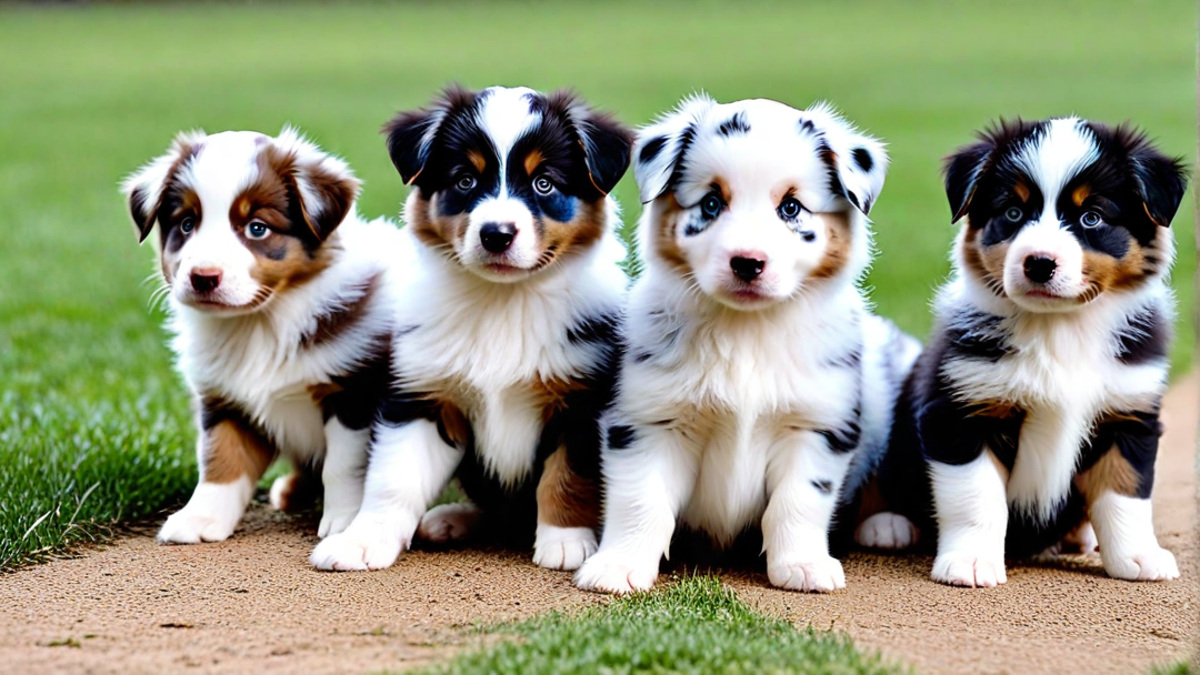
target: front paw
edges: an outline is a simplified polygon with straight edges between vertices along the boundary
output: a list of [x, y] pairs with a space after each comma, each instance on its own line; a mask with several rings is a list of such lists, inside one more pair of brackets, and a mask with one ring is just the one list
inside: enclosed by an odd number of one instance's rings
[[240, 513], [233, 517], [224, 513], [205, 513], [201, 509], [186, 507], [168, 518], [156, 536], [157, 542], [165, 544], [193, 544], [203, 542], [217, 542], [226, 540], [233, 532], [240, 519]]
[[855, 533], [855, 542], [861, 546], [868, 548], [887, 550], [898, 550], [908, 548], [916, 543], [918, 539], [918, 531], [915, 525], [907, 518], [899, 514], [888, 512], [881, 512], [870, 516], [860, 524]]
[[631, 561], [625, 556], [610, 550], [597, 552], [586, 560], [575, 574], [574, 581], [577, 587], [583, 590], [605, 593], [624, 594], [650, 590], [658, 574], [657, 561], [651, 565], [639, 565]]
[[398, 528], [375, 524], [365, 525], [352, 523], [345, 531], [328, 536], [316, 546], [310, 557], [311, 564], [318, 569], [336, 571], [357, 571], [385, 569], [394, 563], [402, 551], [408, 548], [408, 542], [403, 539]]
[[417, 537], [434, 544], [447, 544], [467, 540], [472, 534], [483, 512], [471, 503], [453, 503], [435, 506], [423, 515], [417, 530]]
[[350, 525], [357, 513], [357, 509], [353, 510], [343, 509], [332, 509], [326, 508], [323, 512], [318, 531], [318, 536], [322, 539], [341, 533]]
[[544, 568], [569, 571], [578, 569], [597, 549], [597, 543], [594, 531], [590, 528], [582, 527], [566, 528], [540, 524], [537, 528], [533, 560], [536, 565]]
[[940, 553], [935, 559], [931, 576], [933, 580], [950, 585], [968, 587], [994, 587], [1006, 582], [1006, 572], [1003, 558], [989, 558], [965, 552]]
[[804, 592], [831, 592], [845, 587], [845, 577], [841, 563], [835, 558], [827, 556], [809, 561], [785, 560], [769, 561], [768, 566], [768, 578], [773, 585], [782, 588]]
[[1163, 581], [1175, 579], [1180, 576], [1176, 559], [1170, 551], [1160, 547], [1156, 547], [1137, 552], [1119, 550], [1110, 552], [1103, 548], [1100, 552], [1104, 566], [1108, 574], [1115, 578], [1136, 581]]

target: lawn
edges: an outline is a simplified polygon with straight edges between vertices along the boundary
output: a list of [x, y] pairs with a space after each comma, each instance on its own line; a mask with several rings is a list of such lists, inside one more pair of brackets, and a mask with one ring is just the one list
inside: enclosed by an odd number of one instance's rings
[[[893, 168], [873, 216], [880, 255], [869, 280], [879, 311], [920, 335], [929, 328], [928, 297], [948, 270], [947, 253], [953, 233], [938, 171], [941, 158], [996, 116], [1076, 114], [1110, 122], [1132, 119], [1144, 127], [1171, 153], [1193, 158], [1196, 145], [1194, 4], [1186, 2], [850, 2], [622, 3], [601, 8], [581, 3], [437, 3], [316, 6], [215, 5], [0, 8], [0, 325], [0, 570], [38, 560], [78, 541], [103, 537], [112, 524], [149, 517], [186, 497], [195, 472], [188, 403], [165, 350], [161, 308], [149, 307], [153, 252], [138, 247], [116, 184], [129, 172], [164, 149], [176, 131], [187, 128], [276, 130], [289, 121], [347, 160], [367, 182], [360, 208], [366, 215], [395, 214], [405, 194], [378, 137], [379, 126], [396, 110], [420, 105], [447, 82], [523, 84], [545, 89], [570, 86], [630, 124], [643, 124], [691, 91], [705, 89], [720, 100], [768, 96], [800, 106], [825, 98], [889, 144]], [[1174, 282], [1183, 310], [1173, 360], [1177, 373], [1190, 363], [1195, 251], [1190, 194], [1173, 225], [1181, 251]], [[631, 176], [616, 190], [631, 225], [639, 212]]]

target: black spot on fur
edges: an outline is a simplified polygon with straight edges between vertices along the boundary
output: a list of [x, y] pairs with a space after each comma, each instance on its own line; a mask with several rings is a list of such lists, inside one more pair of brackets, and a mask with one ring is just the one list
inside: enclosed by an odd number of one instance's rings
[[389, 335], [380, 335], [375, 337], [370, 346], [361, 354], [354, 370], [332, 379], [340, 389], [321, 400], [322, 413], [326, 421], [335, 416], [344, 427], [353, 430], [367, 429], [376, 421], [381, 403], [388, 395], [392, 383], [391, 370], [391, 341]]
[[850, 418], [846, 420], [838, 427], [834, 429], [817, 430], [817, 432], [827, 440], [830, 450], [835, 453], [840, 454], [848, 452], [857, 448], [860, 442], [862, 433], [860, 422], [861, 410], [857, 405]]
[[647, 141], [642, 147], [639, 153], [639, 161], [644, 164], [653, 161], [662, 151], [667, 141], [666, 137], [658, 136]]
[[568, 341], [572, 344], [593, 343], [611, 344], [616, 340], [618, 317], [611, 315], [602, 315], [587, 318], [568, 329], [567, 334]]
[[608, 448], [612, 450], [623, 450], [628, 448], [636, 438], [635, 432], [631, 426], [618, 424], [609, 426], [607, 432], [607, 440]]
[[874, 164], [873, 158], [868, 150], [862, 147], [857, 147], [852, 152], [853, 159], [860, 169], [865, 172], [870, 172]]
[[680, 135], [675, 157], [672, 162], [672, 171], [666, 183], [662, 194], [674, 188], [680, 181], [685, 170], [686, 155], [694, 141], [697, 130], [695, 124], [693, 123], [687, 126]]
[[855, 196], [847, 191], [844, 186], [839, 175], [836, 163], [836, 155], [827, 143], [822, 139], [819, 144], [817, 150], [818, 156], [825, 165], [828, 185], [828, 188], [834, 195], [841, 196], [847, 199], [857, 208], [861, 208]]
[[811, 480], [811, 485], [823, 494], [831, 494], [833, 489], [833, 483], [829, 480]]
[[738, 112], [730, 118], [719, 125], [718, 132], [721, 136], [730, 136], [736, 133], [743, 134], [750, 132], [750, 127], [745, 118], [744, 112]]
[[815, 127], [812, 121], [808, 119], [801, 119], [799, 122], [799, 131], [802, 133], [815, 133]]
[[206, 431], [226, 421], [232, 421], [251, 429], [258, 428], [251, 421], [246, 412], [236, 403], [217, 395], [204, 395], [200, 401], [200, 417], [202, 430]]
[[961, 313], [953, 319], [942, 337], [945, 341], [944, 347], [947, 358], [963, 357], [989, 360], [993, 362], [1010, 353], [1011, 349], [1006, 342], [1002, 317], [971, 310]]
[[1118, 340], [1117, 359], [1127, 365], [1136, 365], [1165, 358], [1168, 352], [1171, 328], [1169, 323], [1165, 321], [1156, 307], [1146, 307], [1128, 318], [1128, 328], [1120, 333]]

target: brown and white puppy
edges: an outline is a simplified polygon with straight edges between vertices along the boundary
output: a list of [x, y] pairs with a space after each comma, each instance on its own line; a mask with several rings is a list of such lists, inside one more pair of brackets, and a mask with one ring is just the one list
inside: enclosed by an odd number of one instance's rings
[[[632, 134], [567, 93], [542, 94], [526, 88], [494, 87], [477, 92], [451, 88], [429, 109], [400, 114], [385, 127], [391, 157], [404, 182], [415, 186], [405, 206], [407, 255], [394, 263], [410, 271], [398, 312], [393, 354], [396, 385], [375, 428], [362, 510], [345, 532], [320, 543], [310, 558], [317, 568], [344, 570], [375, 569], [390, 566], [416, 535], [439, 542], [464, 537], [472, 530], [501, 534], [507, 544], [533, 542], [535, 564], [560, 570], [577, 568], [595, 548], [599, 514], [599, 416], [610, 396], [617, 352], [615, 330], [627, 281], [620, 264], [626, 254], [615, 234], [617, 204], [608, 194], [628, 168]], [[425, 512], [454, 475], [473, 504], [442, 506]]]
[[224, 540], [234, 531], [264, 469], [280, 453], [292, 461], [294, 473], [274, 483], [271, 502], [281, 508], [292, 506], [320, 472], [325, 484], [325, 510], [320, 525], [321, 537], [344, 528], [358, 511], [370, 424], [387, 385], [391, 328], [388, 262], [400, 236], [394, 225], [384, 220], [363, 222], [353, 208], [360, 184], [343, 161], [326, 154], [289, 127], [274, 138], [256, 132], [182, 133], [165, 153], [129, 178], [123, 188], [141, 241], [158, 225], [162, 291], [167, 296], [177, 365], [198, 403], [200, 482], [187, 505], [168, 519], [157, 536], [164, 544]]
[[1150, 500], [1159, 435], [1159, 406], [1168, 378], [1168, 350], [1175, 306], [1166, 279], [1175, 254], [1170, 226], [1187, 184], [1180, 161], [1163, 156], [1138, 131], [1069, 118], [1035, 122], [1003, 122], [948, 159], [945, 182], [953, 217], [963, 221], [957, 244], [955, 277], [938, 295], [936, 333], [915, 369], [897, 410], [897, 429], [880, 477], [889, 505], [938, 538], [932, 576], [936, 581], [963, 586], [994, 586], [1006, 580], [1005, 559], [1036, 555], [1091, 520], [1105, 570], [1113, 577], [1138, 581], [1177, 578], [1177, 561], [1155, 539]]

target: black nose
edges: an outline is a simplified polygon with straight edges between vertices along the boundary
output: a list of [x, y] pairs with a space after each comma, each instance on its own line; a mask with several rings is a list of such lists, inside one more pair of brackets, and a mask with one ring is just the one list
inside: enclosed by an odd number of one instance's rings
[[200, 293], [207, 293], [216, 289], [219, 285], [221, 280], [222, 274], [219, 269], [199, 268], [192, 271], [190, 275], [191, 284], [195, 290]]
[[753, 258], [741, 257], [733, 257], [730, 262], [731, 268], [736, 276], [744, 281], [749, 282], [754, 280], [762, 274], [766, 261]]
[[485, 224], [481, 227], [480, 234], [481, 243], [486, 250], [492, 253], [502, 253], [508, 249], [516, 235], [517, 231], [515, 224], [510, 222], [500, 223], [491, 222]]
[[1028, 256], [1024, 262], [1024, 272], [1027, 278], [1035, 283], [1044, 284], [1052, 279], [1056, 270], [1057, 264], [1054, 259], [1038, 256]]

